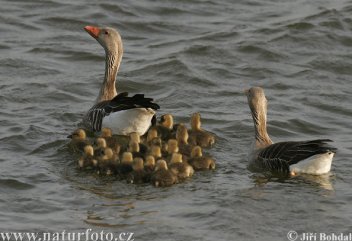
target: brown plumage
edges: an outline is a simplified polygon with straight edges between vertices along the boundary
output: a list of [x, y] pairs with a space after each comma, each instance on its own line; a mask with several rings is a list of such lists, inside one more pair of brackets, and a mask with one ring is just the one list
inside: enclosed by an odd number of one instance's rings
[[192, 176], [194, 174], [194, 170], [192, 166], [184, 162], [182, 162], [182, 155], [178, 153], [173, 153], [169, 167], [169, 170], [175, 174], [180, 180], [185, 179]]
[[191, 157], [188, 161], [188, 162], [194, 169], [195, 170], [206, 170], [215, 169], [215, 161], [210, 157], [204, 157], [202, 154], [202, 150], [200, 146], [195, 146], [192, 150]]
[[150, 174], [147, 173], [144, 169], [144, 163], [142, 158], [136, 157], [138, 158], [134, 158], [133, 165], [132, 164], [133, 171], [128, 174], [126, 178], [127, 182], [130, 183], [138, 184], [145, 183], [150, 181]]
[[165, 160], [159, 160], [157, 163], [155, 170], [152, 175], [151, 180], [152, 184], [157, 187], [165, 187], [170, 186], [177, 183], [178, 181], [178, 179], [176, 175], [169, 170], [168, 169], [167, 164]]
[[81, 156], [78, 160], [78, 166], [82, 169], [93, 168], [97, 167], [97, 164], [98, 162], [94, 156], [94, 150], [92, 146], [90, 145], [86, 145], [84, 148], [84, 152], [83, 156]]
[[205, 147], [211, 147], [215, 142], [215, 136], [209, 132], [206, 131], [201, 128], [201, 117], [200, 113], [194, 113], [191, 117], [191, 130], [189, 133], [189, 142], [193, 145], [198, 145], [204, 148]]
[[85, 130], [80, 128], [80, 129], [75, 130], [72, 134], [67, 137], [72, 139], [70, 140], [69, 146], [73, 151], [78, 152], [83, 152], [85, 146], [90, 144], [87, 138]]

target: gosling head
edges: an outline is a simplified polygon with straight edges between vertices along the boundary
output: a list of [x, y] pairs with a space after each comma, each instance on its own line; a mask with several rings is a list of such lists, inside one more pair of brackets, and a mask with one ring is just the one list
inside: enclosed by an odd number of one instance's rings
[[155, 128], [151, 128], [148, 132], [147, 137], [147, 142], [150, 142], [154, 139], [158, 137], [158, 133], [156, 129]]
[[179, 124], [179, 125], [176, 132], [176, 138], [179, 143], [183, 143], [187, 144], [188, 143], [188, 139], [189, 137], [188, 131], [185, 125], [183, 124]]
[[164, 114], [166, 115], [162, 115], [160, 119], [160, 122], [159, 122], [162, 126], [166, 127], [166, 128], [171, 130], [173, 127], [174, 122], [173, 120], [173, 116], [170, 114]]
[[103, 152], [104, 155], [104, 159], [112, 159], [113, 155], [113, 152], [111, 148], [105, 148]]
[[122, 158], [121, 163], [123, 164], [132, 165], [133, 161], [133, 156], [131, 152], [124, 152], [122, 156]]
[[165, 160], [158, 160], [158, 162], [156, 164], [155, 171], [162, 170], [168, 170], [168, 168], [167, 164]]
[[140, 150], [140, 148], [139, 143], [131, 140], [131, 142], [129, 144], [129, 151], [133, 153], [134, 152], [139, 152]]
[[100, 137], [96, 139], [95, 142], [96, 146], [99, 148], [106, 148], [107, 146], [106, 140], [103, 138]]
[[146, 158], [145, 165], [147, 167], [154, 167], [155, 165], [155, 159], [152, 155], [148, 155]]
[[89, 145], [86, 145], [84, 148], [84, 154], [88, 156], [94, 156], [94, 150], [93, 146]]
[[156, 158], [160, 158], [162, 156], [161, 151], [161, 150], [160, 146], [153, 145], [151, 148], [151, 154]]
[[130, 133], [130, 140], [131, 142], [135, 142], [140, 143], [140, 135], [136, 132], [132, 132], [134, 133]]
[[134, 158], [132, 167], [134, 171], [140, 171], [144, 169], [144, 163], [142, 158], [138, 157], [137, 157], [135, 158]]
[[112, 137], [112, 130], [110, 128], [104, 127], [101, 129], [101, 137], [103, 138]]
[[191, 152], [191, 158], [200, 157], [202, 157], [202, 150], [200, 146], [194, 146]]
[[168, 142], [167, 146], [167, 150], [169, 154], [176, 153], [179, 151], [178, 143], [176, 139], [169, 139]]
[[201, 116], [199, 112], [192, 114], [191, 119], [191, 126], [192, 130], [200, 130], [201, 128]]
[[74, 140], [85, 140], [86, 138], [86, 133], [84, 129], [78, 128], [80, 129], [75, 130], [72, 134], [67, 137], [70, 138]]
[[178, 153], [174, 153], [172, 154], [171, 163], [182, 163], [182, 154]]

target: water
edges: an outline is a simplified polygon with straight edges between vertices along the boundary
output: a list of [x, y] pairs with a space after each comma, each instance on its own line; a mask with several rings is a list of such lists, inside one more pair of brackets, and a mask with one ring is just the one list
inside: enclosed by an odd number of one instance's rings
[[[0, 129], [0, 187], [1, 231], [59, 232], [64, 229], [73, 232], [91, 228], [96, 231], [135, 233], [134, 240], [287, 240], [287, 231], [337, 233], [350, 231], [350, 221], [352, 217], [351, 165], [352, 71], [352, 59], [350, 54], [352, 43], [352, 3], [348, 1], [232, 1], [228, 0], [148, 1], [59, 1], [55, 0], [19, 1], [1, 0], [0, 13], [0, 104], [1, 108]], [[202, 113], [204, 127], [218, 135], [218, 144], [209, 152], [217, 161], [218, 167], [215, 172], [196, 174], [190, 181], [168, 188], [131, 185], [112, 179], [97, 178], [75, 170], [76, 157], [67, 149], [67, 134], [71, 132], [94, 101], [103, 78], [104, 64], [104, 50], [82, 29], [87, 24], [112, 26], [119, 29], [124, 42], [124, 55], [117, 82], [118, 91], [142, 92], [154, 98], [162, 107], [160, 113], [174, 113], [177, 122], [188, 122], [191, 113], [198, 111]], [[246, 158], [253, 135], [253, 126], [243, 89], [256, 85], [264, 87], [269, 103], [269, 132], [274, 141], [332, 138], [339, 151], [334, 160], [331, 173], [322, 177], [299, 177], [286, 180], [266, 179], [248, 172]]]

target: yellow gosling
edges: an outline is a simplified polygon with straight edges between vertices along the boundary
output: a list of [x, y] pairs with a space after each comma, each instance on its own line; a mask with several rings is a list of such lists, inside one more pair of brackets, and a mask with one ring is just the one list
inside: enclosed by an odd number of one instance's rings
[[194, 113], [191, 117], [191, 129], [189, 137], [189, 142], [194, 145], [198, 145], [202, 147], [210, 147], [215, 143], [215, 139], [214, 135], [206, 131], [201, 128], [201, 117], [200, 113]]
[[154, 173], [152, 174], [151, 181], [154, 186], [159, 187], [165, 187], [170, 186], [177, 183], [178, 181], [178, 179], [176, 175], [172, 172], [168, 170], [167, 164], [165, 160], [159, 160], [156, 165], [156, 167]]
[[188, 161], [188, 162], [194, 169], [195, 170], [208, 170], [215, 169], [215, 162], [212, 158], [208, 157], [204, 157], [202, 153], [202, 150], [200, 146], [195, 146], [192, 150], [191, 157]]
[[178, 153], [173, 153], [169, 167], [170, 171], [174, 173], [180, 180], [190, 177], [194, 174], [194, 170], [192, 166], [182, 161], [182, 155]]
[[75, 130], [72, 134], [67, 137], [72, 139], [71, 140], [69, 144], [69, 146], [73, 151], [78, 152], [83, 152], [86, 145], [89, 145], [89, 140], [88, 142], [85, 130], [80, 128], [80, 129]]

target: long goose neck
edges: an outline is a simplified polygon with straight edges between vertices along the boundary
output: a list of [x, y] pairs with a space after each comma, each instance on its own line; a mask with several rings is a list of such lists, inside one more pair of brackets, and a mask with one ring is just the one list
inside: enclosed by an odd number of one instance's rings
[[262, 109], [264, 110], [260, 110], [252, 111], [252, 115], [254, 123], [255, 131], [255, 147], [258, 148], [262, 148], [267, 146], [273, 144], [267, 132], [267, 123], [266, 125], [267, 120], [266, 109]]
[[115, 87], [116, 81], [116, 77], [120, 64], [123, 55], [116, 52], [110, 52], [106, 51], [105, 66], [105, 74], [103, 83], [101, 87], [99, 95], [96, 102], [100, 102], [106, 100], [110, 100], [116, 96], [117, 94], [116, 85]]

